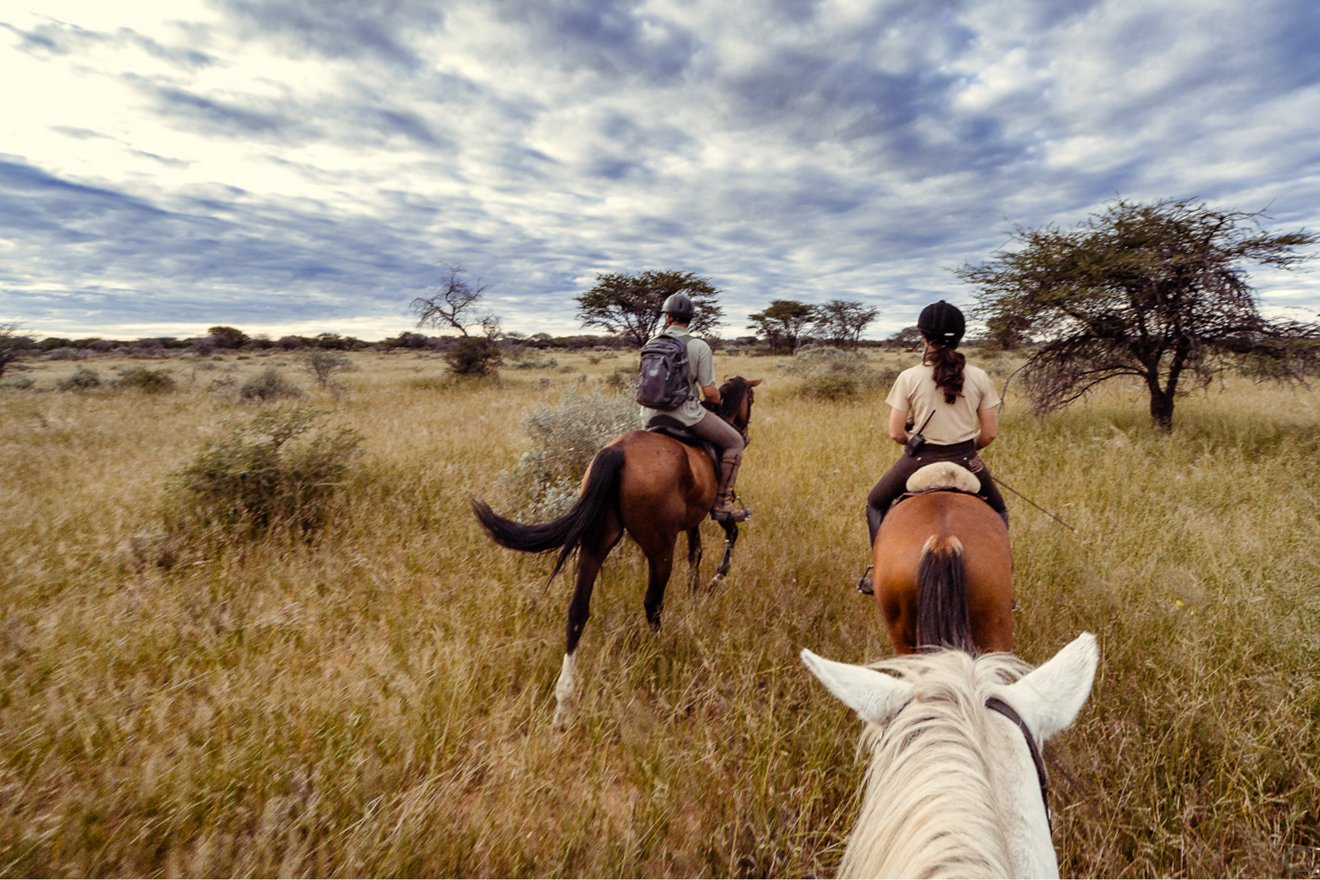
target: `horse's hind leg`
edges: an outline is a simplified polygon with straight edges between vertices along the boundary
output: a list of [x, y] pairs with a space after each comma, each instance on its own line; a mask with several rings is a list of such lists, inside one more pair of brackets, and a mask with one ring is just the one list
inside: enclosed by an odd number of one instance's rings
[[611, 515], [593, 533], [585, 538], [580, 546], [574, 594], [569, 607], [566, 638], [566, 651], [555, 690], [556, 702], [553, 725], [557, 731], [565, 728], [570, 713], [576, 684], [576, 663], [575, 652], [590, 614], [590, 601], [596, 579], [606, 556], [622, 536], [622, 528], [616, 516]]
[[674, 547], [671, 542], [669, 547], [653, 555], [648, 553], [649, 570], [648, 587], [644, 601], [645, 613], [652, 630], [658, 631], [660, 629], [665, 589], [672, 572]]
[[687, 530], [688, 552], [688, 562], [689, 570], [688, 575], [690, 592], [695, 592], [698, 586], [700, 562], [703, 555], [699, 525]]

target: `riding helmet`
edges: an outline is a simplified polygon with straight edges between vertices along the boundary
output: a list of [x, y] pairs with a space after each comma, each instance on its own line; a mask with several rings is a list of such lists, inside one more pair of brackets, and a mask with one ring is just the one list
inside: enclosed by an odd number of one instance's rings
[[671, 315], [676, 323], [689, 324], [694, 315], [694, 303], [688, 295], [681, 293], [675, 293], [667, 297], [662, 306], [661, 313]]
[[963, 314], [957, 307], [941, 300], [924, 308], [920, 314], [917, 326], [925, 338], [933, 343], [956, 347], [965, 333], [965, 319]]

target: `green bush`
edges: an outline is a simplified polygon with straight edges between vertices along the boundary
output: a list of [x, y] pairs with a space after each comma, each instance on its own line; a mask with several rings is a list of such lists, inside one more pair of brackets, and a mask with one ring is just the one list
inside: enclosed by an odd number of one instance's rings
[[841, 401], [856, 399], [865, 391], [886, 390], [892, 383], [892, 378], [882, 375], [870, 366], [864, 354], [826, 346], [800, 349], [786, 369], [801, 378], [800, 392], [807, 397], [820, 400]]
[[268, 410], [224, 437], [208, 442], [195, 459], [172, 476], [167, 493], [167, 526], [172, 533], [217, 532], [227, 537], [251, 537], [274, 530], [305, 534], [320, 528], [329, 513], [334, 497], [359, 453], [360, 436], [352, 429], [316, 430], [323, 413], [299, 407]]
[[531, 440], [531, 447], [502, 478], [510, 493], [523, 501], [519, 515], [531, 519], [545, 519], [558, 515], [568, 508], [576, 497], [581, 479], [596, 452], [609, 441], [623, 432], [641, 427], [639, 408], [630, 398], [619, 395], [584, 394], [572, 389], [558, 404], [537, 407], [525, 419], [524, 426]]
[[115, 382], [116, 386], [122, 388], [135, 389], [145, 393], [154, 394], [170, 393], [176, 389], [177, 383], [173, 376], [164, 370], [154, 370], [142, 367], [135, 367], [124, 371]]
[[303, 391], [285, 378], [278, 368], [270, 366], [243, 383], [239, 390], [240, 399], [247, 401], [266, 401], [283, 399], [300, 398], [304, 396]]
[[77, 391], [94, 389], [102, 386], [103, 382], [98, 372], [94, 369], [87, 367], [80, 367], [71, 375], [57, 384], [58, 389], [64, 391]]
[[502, 355], [496, 342], [488, 337], [465, 336], [456, 341], [449, 350], [445, 352], [444, 357], [451, 373], [461, 376], [485, 376], [493, 374], [502, 361]]

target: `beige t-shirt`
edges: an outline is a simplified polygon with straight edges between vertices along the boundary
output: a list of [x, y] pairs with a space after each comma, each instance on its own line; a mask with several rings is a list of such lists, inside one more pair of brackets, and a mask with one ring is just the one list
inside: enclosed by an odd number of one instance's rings
[[940, 445], [952, 445], [974, 439], [979, 432], [980, 426], [977, 410], [998, 406], [1000, 399], [986, 371], [969, 364], [965, 365], [963, 389], [952, 405], [944, 403], [944, 392], [935, 385], [932, 366], [924, 363], [902, 371], [885, 401], [892, 408], [906, 411], [914, 433], [930, 417], [929, 421], [921, 432], [929, 443]]

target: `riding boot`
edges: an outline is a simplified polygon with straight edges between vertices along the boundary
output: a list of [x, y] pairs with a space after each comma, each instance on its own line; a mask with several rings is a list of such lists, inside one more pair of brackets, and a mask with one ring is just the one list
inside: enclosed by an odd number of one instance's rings
[[[884, 512], [868, 504], [866, 508], [867, 525], [870, 538], [869, 546], [873, 548], [883, 517]], [[873, 586], [870, 574], [873, 566], [868, 564], [865, 572], [856, 584], [857, 592], [866, 595], [873, 595]]]
[[735, 509], [734, 504], [734, 485], [740, 465], [740, 461], [721, 460], [721, 476], [715, 505], [711, 512], [711, 518], [721, 522], [742, 522], [750, 517], [752, 511], [745, 509]]

